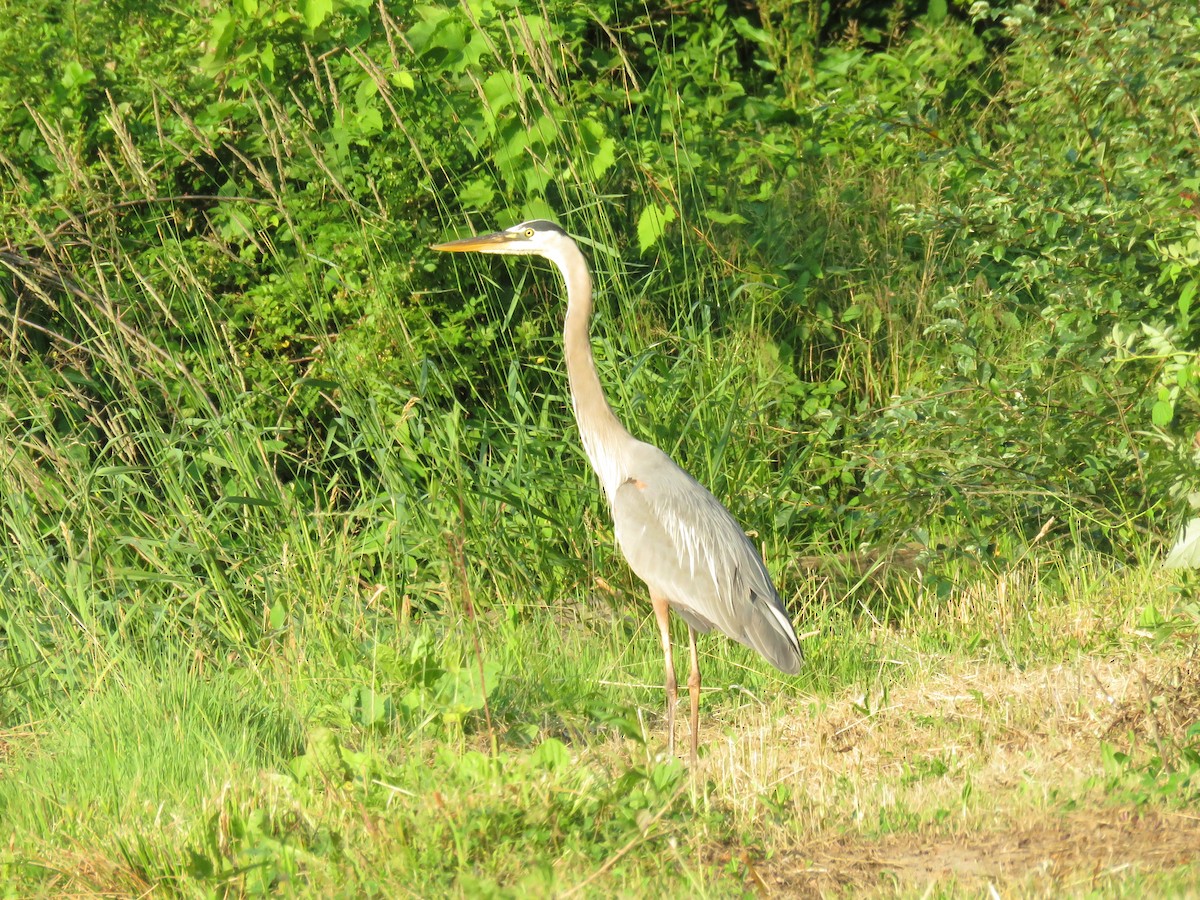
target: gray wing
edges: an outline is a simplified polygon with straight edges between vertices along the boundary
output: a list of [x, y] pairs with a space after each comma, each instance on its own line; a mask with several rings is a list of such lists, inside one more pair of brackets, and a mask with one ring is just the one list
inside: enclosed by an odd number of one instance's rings
[[798, 673], [803, 659], [800, 646], [782, 604], [759, 555], [735, 519], [710, 492], [676, 465], [666, 454], [651, 445], [641, 443], [626, 480], [615, 491], [612, 507], [617, 542], [632, 570], [699, 632], [716, 628], [730, 638], [757, 651], [780, 670], [790, 674]]

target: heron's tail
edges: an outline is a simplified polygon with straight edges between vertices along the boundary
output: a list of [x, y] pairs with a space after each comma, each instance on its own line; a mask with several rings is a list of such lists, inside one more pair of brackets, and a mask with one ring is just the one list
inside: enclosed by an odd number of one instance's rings
[[803, 666], [803, 655], [798, 639], [778, 596], [765, 596], [751, 592], [751, 605], [755, 615], [749, 616], [743, 636], [730, 635], [736, 640], [754, 649], [778, 669], [787, 674], [797, 674]]

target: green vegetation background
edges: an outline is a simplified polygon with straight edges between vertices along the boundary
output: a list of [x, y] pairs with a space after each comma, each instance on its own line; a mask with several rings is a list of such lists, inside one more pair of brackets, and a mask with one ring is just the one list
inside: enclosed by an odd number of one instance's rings
[[[370, 791], [380, 733], [541, 747], [513, 764], [578, 779], [555, 738], [638, 730], [634, 703], [656, 706], [657, 663], [637, 585], [616, 557], [603, 503], [573, 433], [557, 341], [562, 302], [555, 276], [541, 265], [436, 257], [428, 243], [533, 217], [553, 217], [586, 244], [600, 295], [593, 331], [602, 378], [621, 417], [714, 489], [759, 541], [811, 651], [806, 690], [834, 691], [859, 673], [846, 654], [855, 608], [812, 602], [801, 557], [907, 545], [920, 547], [925, 586], [939, 597], [1033, 553], [1102, 553], [1117, 566], [1151, 557], [1182, 519], [1194, 469], [1200, 327], [1191, 318], [1200, 278], [1200, 21], [1191, 2], [1021, 4], [700, 2], [678, 8], [505, 0], [442, 5], [333, 0], [166, 5], [114, 1], [11, 4], [0, 28], [0, 433], [0, 725], [50, 735], [0, 787], [0, 817], [16, 830], [4, 867], [37, 885], [62, 876], [29, 861], [100, 844], [147, 880], [273, 886], [343, 846], [335, 829], [314, 827], [289, 843], [267, 804], [232, 799], [249, 784], [225, 769]], [[647, 764], [597, 794], [554, 790], [547, 823], [480, 825], [530, 840], [620, 840], [681, 776]], [[510, 882], [437, 840], [408, 859], [435, 890], [471, 876]], [[705, 649], [717, 683], [786, 690], [750, 656], [715, 641]], [[495, 761], [455, 752], [441, 778], [486, 779]], [[423, 760], [399, 792], [429, 789]], [[179, 723], [124, 744], [146, 721]], [[645, 687], [600, 692], [602, 678]], [[115, 816], [129, 828], [104, 839]]]

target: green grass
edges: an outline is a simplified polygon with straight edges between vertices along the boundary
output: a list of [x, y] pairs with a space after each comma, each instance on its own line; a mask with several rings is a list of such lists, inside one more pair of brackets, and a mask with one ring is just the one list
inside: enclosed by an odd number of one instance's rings
[[290, 759], [303, 746], [302, 716], [279, 686], [254, 677], [247, 669], [225, 668], [207, 673], [202, 667], [162, 657], [151, 665], [128, 658], [111, 659], [71, 708], [58, 704], [55, 718], [34, 718], [28, 743], [21, 741], [0, 790], [0, 808], [15, 833], [53, 836], [67, 847], [155, 832], [165, 839], [184, 837], [178, 826], [208, 799], [208, 790], [231, 778], [237, 780]]
[[[470, 619], [452, 614], [398, 622], [389, 616], [345, 617], [331, 601], [314, 598], [305, 616], [286, 617], [257, 648], [179, 656], [170, 645], [136, 654], [115, 637], [96, 640], [77, 690], [32, 697], [8, 719], [27, 723], [6, 732], [0, 811], [12, 834], [0, 866], [14, 896], [167, 890], [188, 895], [281, 891], [306, 895], [557, 894], [722, 896], [747, 890], [761, 877], [774, 886], [821, 884], [829, 865], [818, 850], [831, 840], [868, 842], [1001, 840], [994, 832], [1032, 833], [1091, 809], [1097, 817], [1130, 804], [1166, 817], [1195, 800], [1200, 769], [1179, 756], [1191, 778], [1155, 785], [1143, 775], [1152, 717], [1160, 740], [1179, 747], [1198, 696], [1183, 674], [1172, 683], [1169, 667], [1195, 665], [1186, 635], [1142, 627], [1147, 596], [1161, 595], [1164, 580], [1146, 570], [1116, 570], [1095, 561], [1027, 566], [944, 602], [918, 594], [888, 621], [828, 592], [806, 603], [810, 667], [799, 677], [784, 680], [723, 639], [704, 640], [704, 757], [694, 778], [679, 762], [664, 760], [658, 644], [640, 598], [620, 597], [621, 620], [604, 609], [482, 614], [479, 623], [492, 729], [481, 712]], [[1118, 894], [1133, 885], [1196, 885], [1187, 872], [1133, 867], [1105, 876]], [[1071, 887], [1068, 871], [1045, 876], [1010, 872], [1012, 888]], [[840, 876], [861, 888], [888, 884], [868, 867], [842, 867]], [[943, 886], [949, 894], [977, 883], [969, 867]], [[1151, 679], [1154, 698], [1144, 702], [1133, 671]], [[900, 869], [896, 887], [924, 891]], [[1115, 763], [1105, 740], [1126, 747]], [[343, 561], [327, 554], [319, 564], [332, 570]], [[797, 869], [796, 853], [817, 855]]]

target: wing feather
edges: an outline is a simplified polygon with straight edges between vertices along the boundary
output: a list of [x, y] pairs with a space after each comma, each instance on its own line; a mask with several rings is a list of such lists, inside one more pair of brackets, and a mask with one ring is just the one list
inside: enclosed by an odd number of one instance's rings
[[757, 651], [784, 672], [795, 673], [800, 667], [802, 656], [799, 644], [782, 604], [757, 551], [734, 518], [711, 493], [654, 446], [642, 444], [632, 472], [615, 491], [612, 507], [617, 543], [633, 571], [698, 631], [714, 628]]

